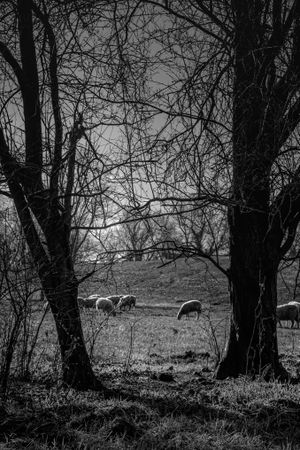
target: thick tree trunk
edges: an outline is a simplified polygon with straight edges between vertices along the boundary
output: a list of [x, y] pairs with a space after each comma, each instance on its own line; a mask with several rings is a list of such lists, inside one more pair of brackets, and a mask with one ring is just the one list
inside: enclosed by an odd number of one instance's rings
[[253, 376], [258, 375], [265, 379], [286, 378], [287, 374], [279, 362], [276, 328], [277, 282], [277, 273], [279, 258], [274, 249], [268, 243], [268, 238], [264, 215], [260, 212], [241, 212], [239, 207], [234, 207], [234, 215], [230, 220], [231, 241], [230, 294], [232, 309], [230, 332], [224, 357], [216, 371], [216, 377], [222, 379], [229, 377], [235, 377], [242, 373]]
[[[230, 250], [230, 295], [232, 310], [230, 333], [225, 355], [216, 372], [217, 379], [241, 374], [258, 375], [264, 378], [283, 378], [288, 375], [279, 363], [276, 329], [277, 284], [277, 272], [280, 259], [280, 248], [282, 237], [280, 228], [275, 224], [274, 215], [271, 211], [271, 200], [270, 189], [272, 166], [279, 150], [276, 135], [276, 120], [278, 109], [262, 76], [261, 69], [265, 63], [262, 29], [260, 23], [261, 3], [250, 3], [246, 6], [234, 1], [233, 6], [235, 21], [235, 53], [233, 95], [233, 168], [232, 205], [229, 210]], [[265, 74], [272, 86], [272, 66]]]

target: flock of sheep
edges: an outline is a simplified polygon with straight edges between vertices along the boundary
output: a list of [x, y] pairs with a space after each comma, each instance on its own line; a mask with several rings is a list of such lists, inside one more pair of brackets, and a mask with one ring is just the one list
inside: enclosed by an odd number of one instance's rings
[[[116, 316], [116, 311], [121, 311], [130, 310], [131, 308], [136, 306], [136, 295], [113, 295], [106, 297], [102, 297], [97, 294], [93, 294], [86, 298], [82, 297], [78, 297], [78, 306], [86, 308], [96, 308], [97, 311], [102, 311], [104, 314], [109, 315]], [[294, 301], [290, 301], [289, 303], [277, 306], [276, 313], [276, 318], [280, 327], [282, 328], [281, 321], [291, 321], [291, 328], [293, 328], [295, 321], [299, 329], [300, 315], [300, 302]], [[189, 300], [182, 304], [179, 309], [177, 316], [178, 321], [184, 316], [189, 317], [190, 313], [196, 312], [196, 318], [199, 319], [202, 308], [201, 302], [198, 300]], [[47, 301], [43, 307], [48, 308], [48, 303]]]
[[[119, 310], [119, 311], [130, 310], [131, 308], [136, 306], [136, 296], [132, 295], [114, 295], [106, 297], [101, 297], [97, 294], [93, 294], [86, 298], [78, 297], [78, 302], [79, 306], [87, 308], [93, 308], [95, 307], [97, 311], [102, 311], [104, 314], [109, 315], [116, 316], [116, 311]], [[177, 319], [180, 320], [183, 315], [189, 316], [189, 313], [196, 312], [196, 318], [199, 319], [202, 308], [200, 300], [191, 300], [182, 304], [180, 307], [177, 315]]]
[[81, 306], [87, 308], [95, 307], [97, 311], [101, 311], [107, 315], [111, 315], [116, 316], [116, 310], [124, 311], [127, 308], [129, 311], [131, 308], [136, 306], [136, 296], [132, 295], [114, 295], [106, 297], [102, 297], [96, 294], [93, 294], [86, 298], [80, 297], [79, 296], [77, 300], [80, 307]]

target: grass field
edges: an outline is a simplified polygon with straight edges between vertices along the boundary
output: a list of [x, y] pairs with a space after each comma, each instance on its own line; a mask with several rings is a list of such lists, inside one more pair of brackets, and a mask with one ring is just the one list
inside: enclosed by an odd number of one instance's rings
[[[299, 385], [251, 381], [244, 377], [237, 380], [216, 381], [213, 377], [214, 367], [224, 348], [229, 320], [229, 302], [226, 278], [212, 266], [199, 261], [189, 262], [182, 260], [161, 267], [159, 262], [119, 263], [108, 271], [100, 270], [80, 286], [79, 294], [86, 296], [97, 293], [103, 296], [116, 293], [131, 293], [137, 296], [137, 308], [108, 319], [91, 309], [81, 311], [85, 339], [96, 373], [114, 394], [107, 398], [96, 392], [79, 393], [59, 386], [60, 367], [59, 354], [52, 317], [48, 312], [42, 325], [32, 365], [32, 378], [26, 381], [16, 378], [11, 380], [9, 395], [0, 406], [0, 448], [61, 449], [248, 449], [300, 449], [300, 398]], [[300, 330], [284, 327], [277, 331], [281, 357], [284, 364], [294, 376], [298, 376], [300, 361]], [[193, 319], [177, 321], [176, 316], [181, 301], [198, 298], [203, 304], [203, 313], [198, 321]], [[294, 275], [290, 269], [279, 282], [279, 297], [285, 302], [291, 294]], [[43, 314], [42, 305], [35, 303], [32, 314], [33, 323], [38, 324]], [[226, 258], [221, 263], [226, 267]]]

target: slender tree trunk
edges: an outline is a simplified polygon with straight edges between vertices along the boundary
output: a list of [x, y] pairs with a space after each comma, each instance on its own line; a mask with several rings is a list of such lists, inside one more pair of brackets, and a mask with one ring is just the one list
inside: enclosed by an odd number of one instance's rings
[[78, 291], [78, 285], [74, 270], [69, 242], [69, 228], [64, 221], [64, 216], [54, 215], [51, 220], [44, 229], [49, 251], [50, 264], [45, 271], [41, 271], [40, 275], [45, 293], [50, 305], [55, 321], [61, 353], [63, 382], [77, 389], [102, 389], [102, 385], [98, 379], [94, 375], [85, 345], [80, 317], [80, 313], [77, 301]]
[[[65, 384], [79, 390], [92, 389], [103, 390], [103, 385], [94, 375], [85, 344], [77, 300], [78, 292], [78, 285], [70, 256], [70, 251], [67, 238], [60, 228], [50, 239], [54, 242], [50, 247], [51, 259], [52, 263], [46, 268], [46, 271], [40, 271], [40, 278], [55, 321], [61, 355], [62, 365], [62, 379]], [[55, 235], [60, 237], [55, 239]]]
[[78, 286], [73, 267], [68, 239], [68, 230], [64, 228], [62, 220], [57, 218], [56, 229], [53, 227], [56, 232], [51, 232], [47, 239], [50, 253], [50, 264], [45, 271], [40, 271], [40, 278], [54, 318], [60, 347], [62, 363], [62, 378], [64, 383], [76, 389], [82, 390], [89, 389], [103, 389], [102, 383], [96, 378], [93, 372], [86, 348], [82, 328], [79, 309], [77, 301], [78, 291]]
[[46, 293], [54, 318], [60, 347], [62, 363], [62, 372], [63, 382], [70, 386], [80, 390], [91, 389], [102, 389], [102, 383], [94, 376], [84, 342], [79, 310], [77, 302], [77, 286], [74, 281], [70, 283], [62, 281], [59, 285], [55, 282], [56, 286], [52, 286], [52, 289], [47, 288]]

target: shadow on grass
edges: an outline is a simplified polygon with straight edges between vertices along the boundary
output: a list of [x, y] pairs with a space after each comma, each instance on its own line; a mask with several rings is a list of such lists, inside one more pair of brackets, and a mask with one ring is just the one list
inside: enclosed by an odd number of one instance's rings
[[[32, 449], [63, 448], [82, 448], [86, 449], [107, 448], [158, 448], [192, 448], [217, 449], [225, 448], [233, 437], [238, 439], [232, 448], [250, 449], [259, 448], [275, 448], [283, 443], [291, 442], [295, 445], [300, 443], [300, 404], [295, 401], [283, 398], [272, 399], [264, 405], [263, 401], [248, 402], [241, 389], [235, 397], [230, 394], [230, 386], [203, 376], [183, 383], [167, 383], [145, 377], [131, 376], [111, 381], [110, 398], [104, 398], [103, 394], [93, 392], [81, 393], [69, 392], [68, 396], [62, 391], [57, 390], [55, 399], [49, 400], [50, 406], [36, 406], [27, 402], [26, 397], [22, 406], [22, 395], [14, 402], [13, 394], [8, 405], [0, 408], [0, 441], [10, 443], [7, 448], [19, 448], [30, 445]], [[31, 392], [34, 393], [35, 386], [31, 384]], [[210, 443], [213, 437], [214, 444]]]

